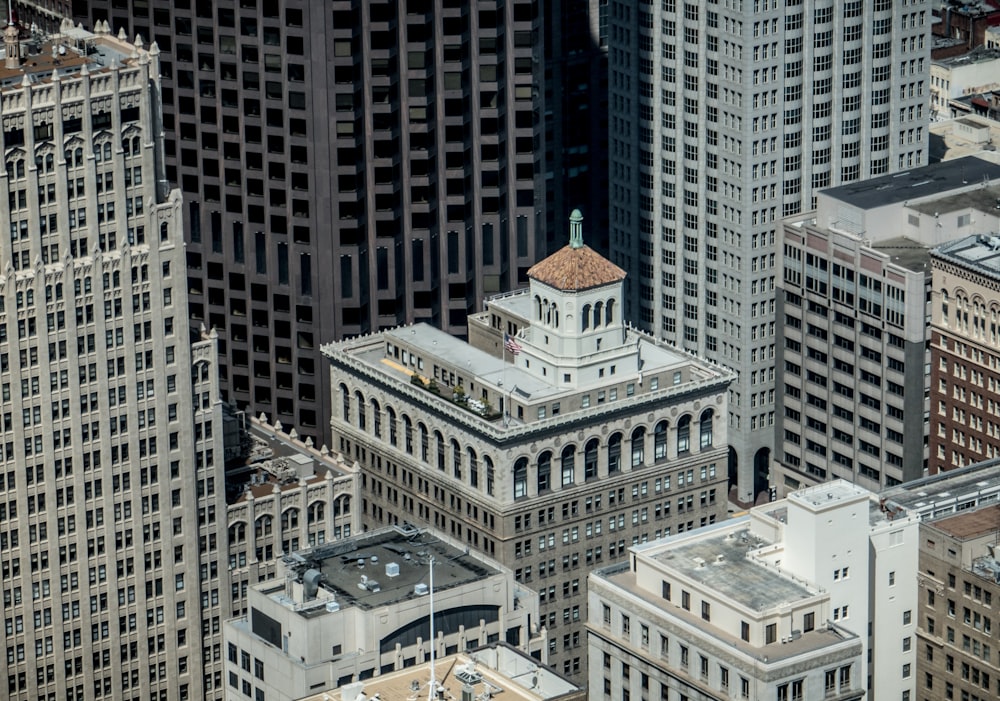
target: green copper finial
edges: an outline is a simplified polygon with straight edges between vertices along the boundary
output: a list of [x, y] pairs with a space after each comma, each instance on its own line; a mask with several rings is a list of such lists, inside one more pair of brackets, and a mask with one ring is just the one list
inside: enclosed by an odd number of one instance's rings
[[582, 232], [582, 226], [583, 216], [579, 209], [574, 209], [570, 216], [570, 239], [569, 244], [571, 248], [582, 248], [584, 244]]

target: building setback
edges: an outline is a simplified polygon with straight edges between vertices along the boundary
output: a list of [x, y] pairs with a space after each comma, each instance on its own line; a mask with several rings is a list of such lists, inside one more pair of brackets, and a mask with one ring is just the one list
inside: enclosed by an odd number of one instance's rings
[[533, 0], [380, 2], [361, 0], [264, 2], [259, 0], [125, 4], [110, 0], [73, 3], [83, 22], [108, 21], [114, 30], [156, 41], [166, 57], [162, 62], [166, 174], [184, 193], [191, 323], [219, 330], [223, 396], [256, 416], [262, 412], [320, 443], [329, 442], [326, 365], [321, 360], [320, 346], [338, 338], [421, 321], [464, 335], [466, 315], [491, 294], [525, 283], [525, 271], [538, 257], [534, 180], [536, 152], [540, 154], [541, 120], [533, 111], [537, 17]]
[[232, 616], [245, 615], [249, 585], [276, 578], [281, 555], [347, 538], [362, 531], [360, 515], [360, 471], [357, 465], [347, 464], [342, 455], [331, 455], [325, 446], [319, 449], [300, 440], [293, 429], [287, 432], [279, 425], [271, 426], [260, 420], [249, 418], [240, 433], [242, 448], [227, 462], [226, 477], [230, 584], [232, 592]]
[[513, 568], [517, 579], [540, 592], [541, 623], [550, 630], [549, 662], [574, 678], [585, 674], [583, 623], [586, 619], [585, 573], [592, 567], [622, 559], [627, 545], [715, 522], [725, 517], [725, 393], [731, 374], [630, 328], [621, 317], [623, 271], [583, 244], [581, 215], [573, 212], [570, 244], [529, 270], [530, 288], [490, 300], [485, 311], [469, 318], [469, 345], [427, 325], [405, 327], [331, 345], [323, 349], [332, 363], [335, 449], [359, 463], [363, 472], [362, 517], [367, 525], [408, 522], [437, 528]]
[[3, 444], [0, 472], [0, 530], [7, 653], [0, 661], [9, 699], [112, 699], [177, 701], [222, 698], [221, 616], [229, 610], [224, 515], [223, 453], [215, 334], [205, 334], [192, 343], [186, 327], [187, 299], [180, 192], [166, 189], [163, 174], [158, 51], [64, 24], [61, 34], [46, 36], [6, 28], [6, 60], [0, 72], [0, 140], [5, 166], [0, 175], [9, 197], [0, 200], [0, 218], [9, 223], [10, 235], [0, 239], [0, 372]]
[[838, 480], [792, 493], [785, 499], [752, 509], [747, 515], [689, 533], [631, 548], [628, 562], [599, 570], [589, 577], [590, 616], [588, 624], [591, 698], [617, 699], [659, 693], [659, 698], [740, 698], [758, 701], [828, 698], [907, 698], [914, 694], [916, 674], [915, 644], [916, 565], [918, 517], [856, 485]]
[[877, 0], [771, 2], [740, 0], [712, 4], [667, 0], [659, 4], [634, 1], [609, 3], [609, 126], [611, 259], [629, 273], [625, 313], [642, 327], [675, 344], [738, 371], [729, 396], [730, 479], [741, 501], [750, 502], [767, 486], [775, 420], [773, 396], [776, 348], [771, 326], [775, 312], [776, 241], [782, 218], [814, 209], [817, 190], [926, 164], [930, 3]]

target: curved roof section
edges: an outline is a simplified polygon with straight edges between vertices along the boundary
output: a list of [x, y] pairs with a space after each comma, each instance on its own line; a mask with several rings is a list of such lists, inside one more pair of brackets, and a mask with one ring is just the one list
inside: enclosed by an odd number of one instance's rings
[[550, 286], [561, 291], [581, 291], [620, 282], [627, 276], [625, 271], [586, 245], [578, 247], [568, 245], [531, 267], [528, 271], [529, 278]]

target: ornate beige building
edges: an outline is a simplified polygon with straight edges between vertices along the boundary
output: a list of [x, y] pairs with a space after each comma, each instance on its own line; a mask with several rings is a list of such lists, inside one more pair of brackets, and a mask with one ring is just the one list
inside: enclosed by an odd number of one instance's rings
[[0, 241], [0, 545], [5, 628], [0, 674], [7, 679], [6, 699], [52, 701], [94, 699], [177, 701], [221, 698], [222, 684], [221, 620], [228, 607], [222, 438], [215, 335], [204, 336], [192, 345], [187, 328], [187, 291], [180, 194], [165, 188], [162, 154], [158, 49], [67, 25], [59, 35], [27, 40], [12, 26], [5, 32], [6, 58], [0, 73], [0, 178], [9, 196], [0, 199], [0, 217], [10, 228]]
[[570, 244], [529, 270], [530, 288], [489, 300], [485, 311], [469, 317], [470, 344], [421, 323], [326, 346], [323, 350], [332, 363], [335, 449], [359, 463], [362, 471], [362, 519], [366, 526], [405, 523], [430, 525], [512, 567], [518, 580], [539, 591], [541, 621], [550, 630], [549, 662], [576, 679], [585, 674], [586, 575], [591, 568], [623, 559], [628, 545], [712, 523], [726, 515], [726, 392], [732, 374], [635, 330], [621, 319], [622, 270], [583, 244], [581, 215], [573, 212]]

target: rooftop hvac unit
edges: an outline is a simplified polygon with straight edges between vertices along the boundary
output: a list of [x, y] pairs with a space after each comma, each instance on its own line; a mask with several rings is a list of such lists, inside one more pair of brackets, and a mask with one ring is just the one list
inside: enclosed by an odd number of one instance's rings
[[390, 562], [385, 564], [385, 572], [386, 576], [391, 578], [399, 576], [400, 569], [398, 563], [394, 562]]
[[427, 594], [429, 590], [427, 584], [422, 582], [414, 585], [414, 594], [420, 596]]

